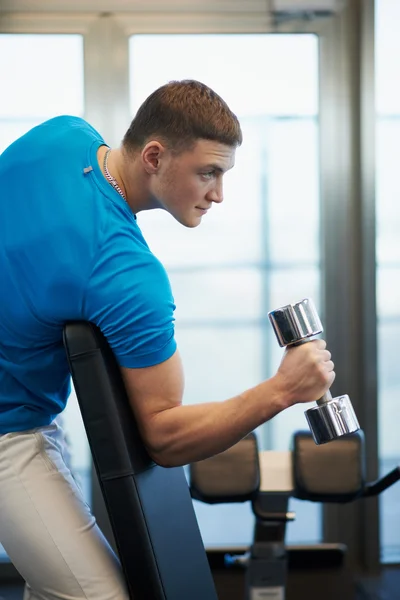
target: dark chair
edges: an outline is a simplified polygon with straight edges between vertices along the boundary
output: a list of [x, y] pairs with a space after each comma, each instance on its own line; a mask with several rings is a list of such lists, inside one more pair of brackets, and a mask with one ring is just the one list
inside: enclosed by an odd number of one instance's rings
[[100, 484], [130, 596], [135, 600], [217, 600], [214, 584], [199, 530], [183, 468], [163, 468], [155, 464], [148, 455], [141, 440], [114, 355], [100, 330], [91, 323], [78, 322], [68, 324], [64, 330], [64, 344], [94, 463]]

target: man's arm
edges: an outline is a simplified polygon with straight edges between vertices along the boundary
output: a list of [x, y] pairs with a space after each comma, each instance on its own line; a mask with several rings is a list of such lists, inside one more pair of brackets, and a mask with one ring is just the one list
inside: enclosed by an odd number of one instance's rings
[[122, 374], [129, 399], [144, 442], [150, 455], [158, 464], [168, 467], [182, 465], [201, 460], [226, 450], [250, 432], [292, 404], [316, 400], [329, 388], [335, 377], [333, 366], [323, 340], [317, 340], [285, 351], [279, 370], [274, 377], [228, 400], [194, 405], [182, 405], [184, 382], [182, 364], [177, 350], [171, 358], [155, 366], [136, 369], [121, 368]]

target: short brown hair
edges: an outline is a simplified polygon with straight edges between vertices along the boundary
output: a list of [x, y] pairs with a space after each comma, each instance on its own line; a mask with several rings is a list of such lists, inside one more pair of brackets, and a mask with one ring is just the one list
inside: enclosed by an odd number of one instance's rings
[[200, 139], [213, 140], [232, 147], [236, 147], [242, 144], [242, 134], [239, 122], [236, 116], [229, 108], [225, 101], [215, 92], [204, 84], [194, 80], [171, 81], [154, 91], [143, 103], [139, 109], [123, 139], [123, 145], [126, 150], [133, 152], [144, 147], [149, 140], [158, 138], [169, 148], [177, 152], [189, 149]]

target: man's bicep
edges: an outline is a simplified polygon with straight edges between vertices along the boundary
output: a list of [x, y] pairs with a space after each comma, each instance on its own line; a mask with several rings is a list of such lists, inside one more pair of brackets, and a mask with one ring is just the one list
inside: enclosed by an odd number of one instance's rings
[[128, 397], [144, 442], [151, 452], [157, 445], [157, 416], [164, 411], [181, 405], [184, 391], [184, 377], [181, 359], [177, 349], [172, 356], [162, 363], [144, 368], [127, 368], [121, 367], [121, 372]]

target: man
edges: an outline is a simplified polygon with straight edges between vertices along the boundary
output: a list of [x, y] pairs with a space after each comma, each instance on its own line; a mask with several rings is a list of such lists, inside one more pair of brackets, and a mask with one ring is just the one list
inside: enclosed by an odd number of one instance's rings
[[0, 159], [0, 541], [27, 583], [24, 600], [56, 600], [66, 599], [121, 600], [127, 598], [118, 564], [74, 482], [62, 455], [61, 431], [54, 420], [68, 399], [70, 378], [62, 341], [63, 325], [70, 320], [92, 321], [103, 331], [119, 363], [127, 392], [148, 452], [158, 464], [169, 467], [203, 459], [227, 449], [251, 431], [294, 403], [312, 401], [323, 395], [335, 378], [332, 361], [322, 339], [286, 351], [276, 374], [272, 378], [223, 402], [184, 406], [182, 366], [174, 338], [173, 299], [165, 270], [149, 249], [136, 222], [137, 212], [157, 208], [165, 210], [186, 227], [197, 227], [210, 207], [221, 202], [223, 174], [234, 166], [236, 148], [243, 140], [238, 120], [222, 99], [208, 87], [194, 80], [169, 83], [154, 92], [141, 106], [118, 149], [111, 150], [98, 133], [82, 119], [62, 116], [43, 123], [12, 144]]

